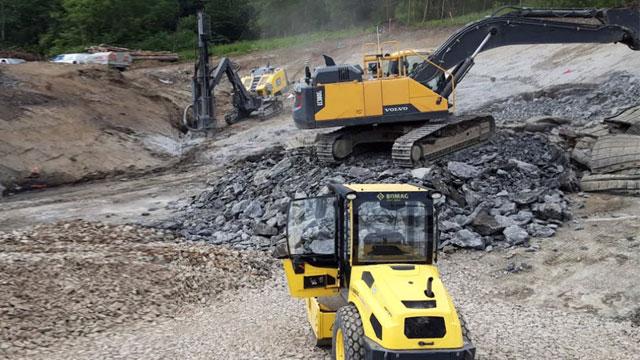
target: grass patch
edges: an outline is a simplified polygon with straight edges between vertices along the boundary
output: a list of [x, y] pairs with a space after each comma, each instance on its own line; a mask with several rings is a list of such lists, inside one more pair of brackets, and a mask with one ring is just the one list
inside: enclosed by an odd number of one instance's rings
[[483, 12], [476, 12], [454, 17], [450, 17], [442, 19], [438, 19], [428, 20], [424, 22], [420, 22], [412, 23], [410, 27], [419, 28], [449, 27], [458, 26], [463, 26], [467, 24], [481, 19], [494, 13], [497, 9], [490, 9]]
[[[298, 35], [275, 38], [269, 38], [253, 40], [247, 40], [226, 44], [215, 45], [210, 47], [210, 54], [216, 56], [240, 55], [258, 51], [300, 47], [308, 45], [313, 43], [330, 40], [338, 40], [360, 35], [373, 31], [367, 28], [350, 28], [348, 29], [332, 31], [321, 31]], [[192, 60], [196, 58], [196, 52], [192, 49], [184, 49], [178, 51], [181, 59], [186, 60]]]
[[[279, 49], [301, 47], [318, 42], [330, 40], [338, 40], [366, 34], [375, 34], [375, 27], [371, 26], [370, 27], [348, 28], [348, 29], [329, 31], [319, 31], [310, 33], [291, 36], [250, 40], [245, 40], [232, 43], [210, 46], [210, 54], [214, 56], [227, 56], [248, 54], [252, 52]], [[483, 12], [477, 12], [451, 18], [438, 19], [421, 22], [416, 22], [405, 25], [411, 28], [417, 29], [424, 28], [449, 27], [462, 26], [485, 17], [492, 14], [497, 8], [487, 10]], [[180, 56], [180, 60], [195, 60], [198, 54], [192, 48], [181, 49], [176, 51]]]

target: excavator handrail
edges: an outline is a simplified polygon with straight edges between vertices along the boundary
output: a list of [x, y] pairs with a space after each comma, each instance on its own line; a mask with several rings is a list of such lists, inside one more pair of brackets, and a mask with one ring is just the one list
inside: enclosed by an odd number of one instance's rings
[[454, 77], [452, 73], [448, 70], [443, 68], [437, 64], [433, 63], [428, 57], [424, 55], [419, 53], [412, 49], [408, 49], [407, 52], [414, 55], [419, 57], [430, 64], [451, 77], [452, 85], [452, 101], [450, 102], [451, 106], [451, 111], [455, 113], [456, 99], [456, 95], [457, 85]]

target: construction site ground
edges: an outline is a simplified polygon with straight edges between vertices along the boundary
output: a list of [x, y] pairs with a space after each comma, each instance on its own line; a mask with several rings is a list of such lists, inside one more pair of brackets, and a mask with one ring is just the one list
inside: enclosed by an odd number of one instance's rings
[[[36, 63], [0, 69], [0, 164], [7, 193], [16, 194], [0, 199], [0, 358], [84, 359], [88, 358], [329, 359], [329, 350], [314, 348], [302, 301], [290, 299], [278, 262], [261, 253], [242, 252], [219, 246], [190, 243], [168, 232], [140, 227], [161, 221], [208, 186], [229, 162], [276, 145], [290, 147], [310, 144], [315, 133], [296, 130], [288, 112], [266, 121], [248, 121], [224, 128], [213, 139], [187, 138], [178, 130], [182, 107], [188, 104], [191, 64], [140, 67], [121, 73], [95, 67]], [[553, 238], [531, 240], [531, 246], [487, 251], [462, 250], [443, 254], [440, 263], [445, 283], [469, 323], [480, 359], [585, 359], [635, 359], [640, 350], [640, 198], [600, 194], [572, 194], [574, 221], [566, 223]], [[621, 72], [640, 79], [640, 58], [621, 45], [551, 45], [496, 49], [483, 54], [456, 94], [458, 112], [470, 111], [490, 102], [554, 86], [604, 83]], [[284, 66], [291, 80], [300, 78], [306, 60], [319, 66], [323, 52], [334, 56], [338, 62], [359, 62], [361, 44], [371, 39], [357, 38], [234, 57], [242, 71], [267, 62]], [[430, 31], [407, 31], [393, 35], [403, 46], [421, 49], [437, 47], [453, 29]], [[221, 100], [219, 116], [229, 107], [228, 100]]]

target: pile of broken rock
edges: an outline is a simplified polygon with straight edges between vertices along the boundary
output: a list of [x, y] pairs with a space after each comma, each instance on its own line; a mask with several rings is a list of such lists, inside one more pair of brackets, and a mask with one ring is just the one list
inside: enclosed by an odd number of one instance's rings
[[545, 136], [526, 132], [500, 131], [489, 143], [461, 151], [425, 168], [405, 169], [394, 166], [388, 152], [357, 155], [338, 165], [330, 165], [319, 163], [310, 149], [287, 150], [276, 148], [240, 161], [228, 167], [223, 174], [210, 181], [210, 188], [196, 197], [173, 218], [155, 225], [177, 231], [190, 240], [202, 240], [215, 244], [228, 244], [241, 249], [251, 248], [266, 249], [284, 240], [287, 205], [291, 199], [328, 193], [328, 183], [412, 183], [433, 188], [444, 194], [446, 199], [440, 209], [439, 223], [443, 247], [450, 246], [480, 249], [490, 249], [496, 246], [526, 245], [530, 237], [552, 237], [557, 227], [570, 218], [569, 206], [563, 191], [576, 189], [576, 180], [569, 163], [569, 157], [549, 142]]
[[636, 195], [640, 194], [640, 106], [636, 105], [628, 108], [611, 117], [597, 121], [593, 121], [583, 126], [577, 126], [567, 119], [548, 117], [542, 117], [532, 118], [521, 124], [512, 127], [512, 129], [519, 130], [539, 131], [548, 133], [551, 141], [568, 152], [579, 173], [581, 179], [580, 184], [582, 190], [588, 192], [601, 192]]

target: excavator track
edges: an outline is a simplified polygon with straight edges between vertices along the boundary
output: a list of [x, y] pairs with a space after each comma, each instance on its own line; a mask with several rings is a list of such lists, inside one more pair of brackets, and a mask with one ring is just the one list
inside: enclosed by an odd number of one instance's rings
[[337, 163], [351, 154], [357, 145], [377, 143], [385, 144], [393, 144], [392, 155], [395, 165], [403, 167], [412, 167], [424, 161], [430, 161], [465, 148], [488, 140], [495, 131], [495, 123], [493, 117], [489, 115], [470, 115], [458, 117], [451, 116], [444, 120], [429, 123], [369, 126], [345, 127], [331, 132], [318, 135], [316, 142], [316, 155], [321, 162], [330, 163]]
[[392, 157], [396, 166], [407, 167], [412, 167], [423, 161], [428, 162], [449, 154], [488, 140], [495, 133], [495, 119], [489, 115], [467, 115], [451, 117], [441, 123], [429, 123], [410, 131], [396, 140], [392, 149]]
[[336, 163], [340, 161], [341, 157], [337, 155], [334, 149], [338, 144], [339, 145], [338, 141], [345, 136], [349, 136], [354, 130], [353, 128], [345, 127], [346, 128], [341, 128], [331, 132], [318, 135], [316, 141], [316, 154], [319, 160], [326, 163]]
[[[444, 123], [443, 124], [427, 124], [413, 130], [401, 137], [397, 139], [392, 148], [392, 158], [395, 164], [402, 167], [412, 167], [414, 163], [413, 158], [420, 155], [411, 154], [414, 149], [415, 142], [434, 133], [448, 125]], [[420, 160], [419, 156], [416, 161]]]

